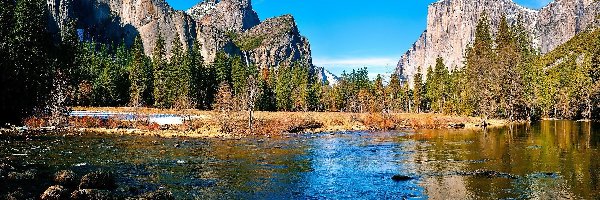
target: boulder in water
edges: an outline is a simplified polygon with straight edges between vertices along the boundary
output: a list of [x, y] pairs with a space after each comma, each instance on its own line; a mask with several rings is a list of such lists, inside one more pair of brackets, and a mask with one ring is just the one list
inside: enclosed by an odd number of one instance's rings
[[26, 199], [26, 198], [22, 190], [16, 190], [18, 191], [11, 192], [6, 195], [6, 199], [9, 200], [17, 200]]
[[112, 174], [113, 173], [102, 171], [97, 171], [95, 172], [89, 173], [82, 177], [81, 182], [79, 186], [79, 189], [91, 189], [108, 190], [112, 190], [117, 188], [117, 186], [114, 178]]
[[67, 187], [72, 187], [77, 185], [77, 181], [76, 176], [74, 172], [70, 170], [61, 170], [54, 175], [54, 181], [58, 184], [63, 185]]
[[69, 192], [64, 187], [59, 185], [54, 185], [56, 186], [50, 186], [40, 197], [41, 200], [58, 200], [69, 199]]
[[107, 200], [116, 199], [111, 195], [110, 191], [105, 190], [89, 189], [81, 189], [75, 191], [71, 193], [71, 199], [74, 200]]
[[394, 181], [398, 182], [401, 181], [405, 181], [412, 180], [413, 178], [408, 176], [402, 175], [395, 175], [390, 178]]
[[21, 182], [26, 181], [32, 181], [36, 179], [38, 172], [37, 174], [37, 170], [33, 169], [31, 169], [22, 173], [16, 172], [9, 172], [7, 176], [7, 179], [11, 181]]
[[142, 196], [140, 199], [151, 200], [173, 200], [175, 199], [173, 196], [172, 192], [171, 192], [167, 190], [159, 190], [151, 192], [150, 192], [143, 195]]

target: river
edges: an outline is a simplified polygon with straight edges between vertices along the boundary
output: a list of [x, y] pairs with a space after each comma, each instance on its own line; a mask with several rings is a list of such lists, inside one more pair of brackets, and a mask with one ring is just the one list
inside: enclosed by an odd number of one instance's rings
[[[100, 169], [111, 171], [116, 175], [118, 188], [114, 193], [133, 196], [161, 188], [171, 191], [177, 199], [529, 199], [600, 199], [600, 124], [591, 122], [555, 121], [543, 121], [530, 125], [521, 125], [484, 131], [464, 130], [429, 130], [390, 132], [348, 132], [292, 135], [272, 138], [248, 138], [237, 140], [145, 137], [87, 134], [54, 134], [39, 136], [0, 135], [0, 163], [9, 163], [22, 170], [34, 168], [43, 176], [49, 176], [58, 170], [69, 169], [80, 175]], [[51, 181], [42, 180], [27, 189], [38, 195], [51, 185]], [[409, 180], [394, 181], [390, 178], [395, 175], [409, 176]], [[0, 192], [8, 192], [18, 186], [6, 186]]]

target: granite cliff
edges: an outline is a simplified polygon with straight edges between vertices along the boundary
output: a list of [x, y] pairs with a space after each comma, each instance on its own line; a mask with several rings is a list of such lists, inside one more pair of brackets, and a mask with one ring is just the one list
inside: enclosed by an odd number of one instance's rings
[[486, 13], [494, 33], [502, 15], [506, 16], [509, 22], [514, 24], [519, 18], [529, 31], [534, 46], [542, 53], [547, 53], [568, 40], [594, 23], [600, 10], [600, 3], [593, 0], [556, 0], [539, 10], [534, 10], [523, 7], [510, 0], [441, 0], [430, 5], [428, 9], [427, 27], [420, 37], [400, 59], [397, 65], [396, 72], [406, 79], [410, 80], [421, 65], [423, 73], [430, 66], [435, 65], [435, 60], [439, 56], [445, 59], [445, 64], [450, 69], [462, 67], [467, 46], [474, 41], [475, 29], [482, 13]]
[[257, 14], [252, 8], [251, 0], [206, 0], [184, 12], [175, 10], [163, 0], [47, 0], [50, 13], [50, 30], [57, 33], [64, 29], [68, 21], [75, 20], [78, 28], [84, 33], [84, 37], [107, 43], [116, 43], [124, 40], [129, 46], [138, 34], [141, 36], [146, 54], [150, 55], [159, 34], [165, 39], [167, 53], [170, 52], [172, 41], [178, 37], [187, 49], [196, 39], [202, 46], [202, 54], [207, 63], [213, 63], [217, 51], [224, 51], [231, 55], [243, 53], [231, 36], [261, 38], [261, 44], [249, 51], [249, 60], [259, 67], [275, 67], [281, 65], [289, 65], [293, 62], [300, 61], [312, 65], [310, 46], [307, 39], [301, 36], [293, 18], [289, 15], [265, 20], [261, 22]]

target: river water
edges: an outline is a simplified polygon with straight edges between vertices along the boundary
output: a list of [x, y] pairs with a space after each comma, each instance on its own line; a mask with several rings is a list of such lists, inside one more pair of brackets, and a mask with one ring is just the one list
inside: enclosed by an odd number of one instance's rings
[[[349, 132], [293, 135], [275, 138], [249, 138], [237, 140], [142, 137], [132, 136], [112, 136], [89, 134], [78, 136], [49, 135], [28, 137], [0, 135], [0, 162], [13, 164], [22, 169], [35, 167], [41, 174], [51, 174], [59, 170], [70, 169], [80, 175], [100, 169], [115, 172], [119, 187], [116, 193], [135, 195], [162, 188], [172, 191], [177, 199], [532, 199], [600, 199], [600, 124], [587, 122], [559, 121], [544, 121], [530, 125], [522, 125], [484, 131], [456, 130], [428, 130], [397, 132]], [[411, 180], [395, 181], [390, 178], [397, 174], [411, 177]], [[52, 183], [41, 181], [42, 186], [31, 189], [41, 192]]]

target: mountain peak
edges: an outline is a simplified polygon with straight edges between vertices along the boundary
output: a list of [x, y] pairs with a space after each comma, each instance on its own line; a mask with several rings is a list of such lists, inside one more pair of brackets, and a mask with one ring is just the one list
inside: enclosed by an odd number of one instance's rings
[[431, 4], [428, 8], [427, 27], [421, 36], [401, 58], [397, 66], [396, 72], [410, 81], [420, 65], [423, 71], [434, 64], [437, 57], [443, 57], [446, 65], [449, 69], [462, 68], [467, 45], [474, 41], [476, 26], [482, 13], [486, 13], [492, 29], [492, 34], [496, 33], [501, 16], [506, 16], [510, 24], [514, 24], [520, 18], [528, 31], [534, 46], [542, 53], [548, 52], [569, 39], [592, 23], [599, 12], [599, 3], [592, 0], [557, 0], [538, 10], [526, 8], [510, 0], [441, 0]]

